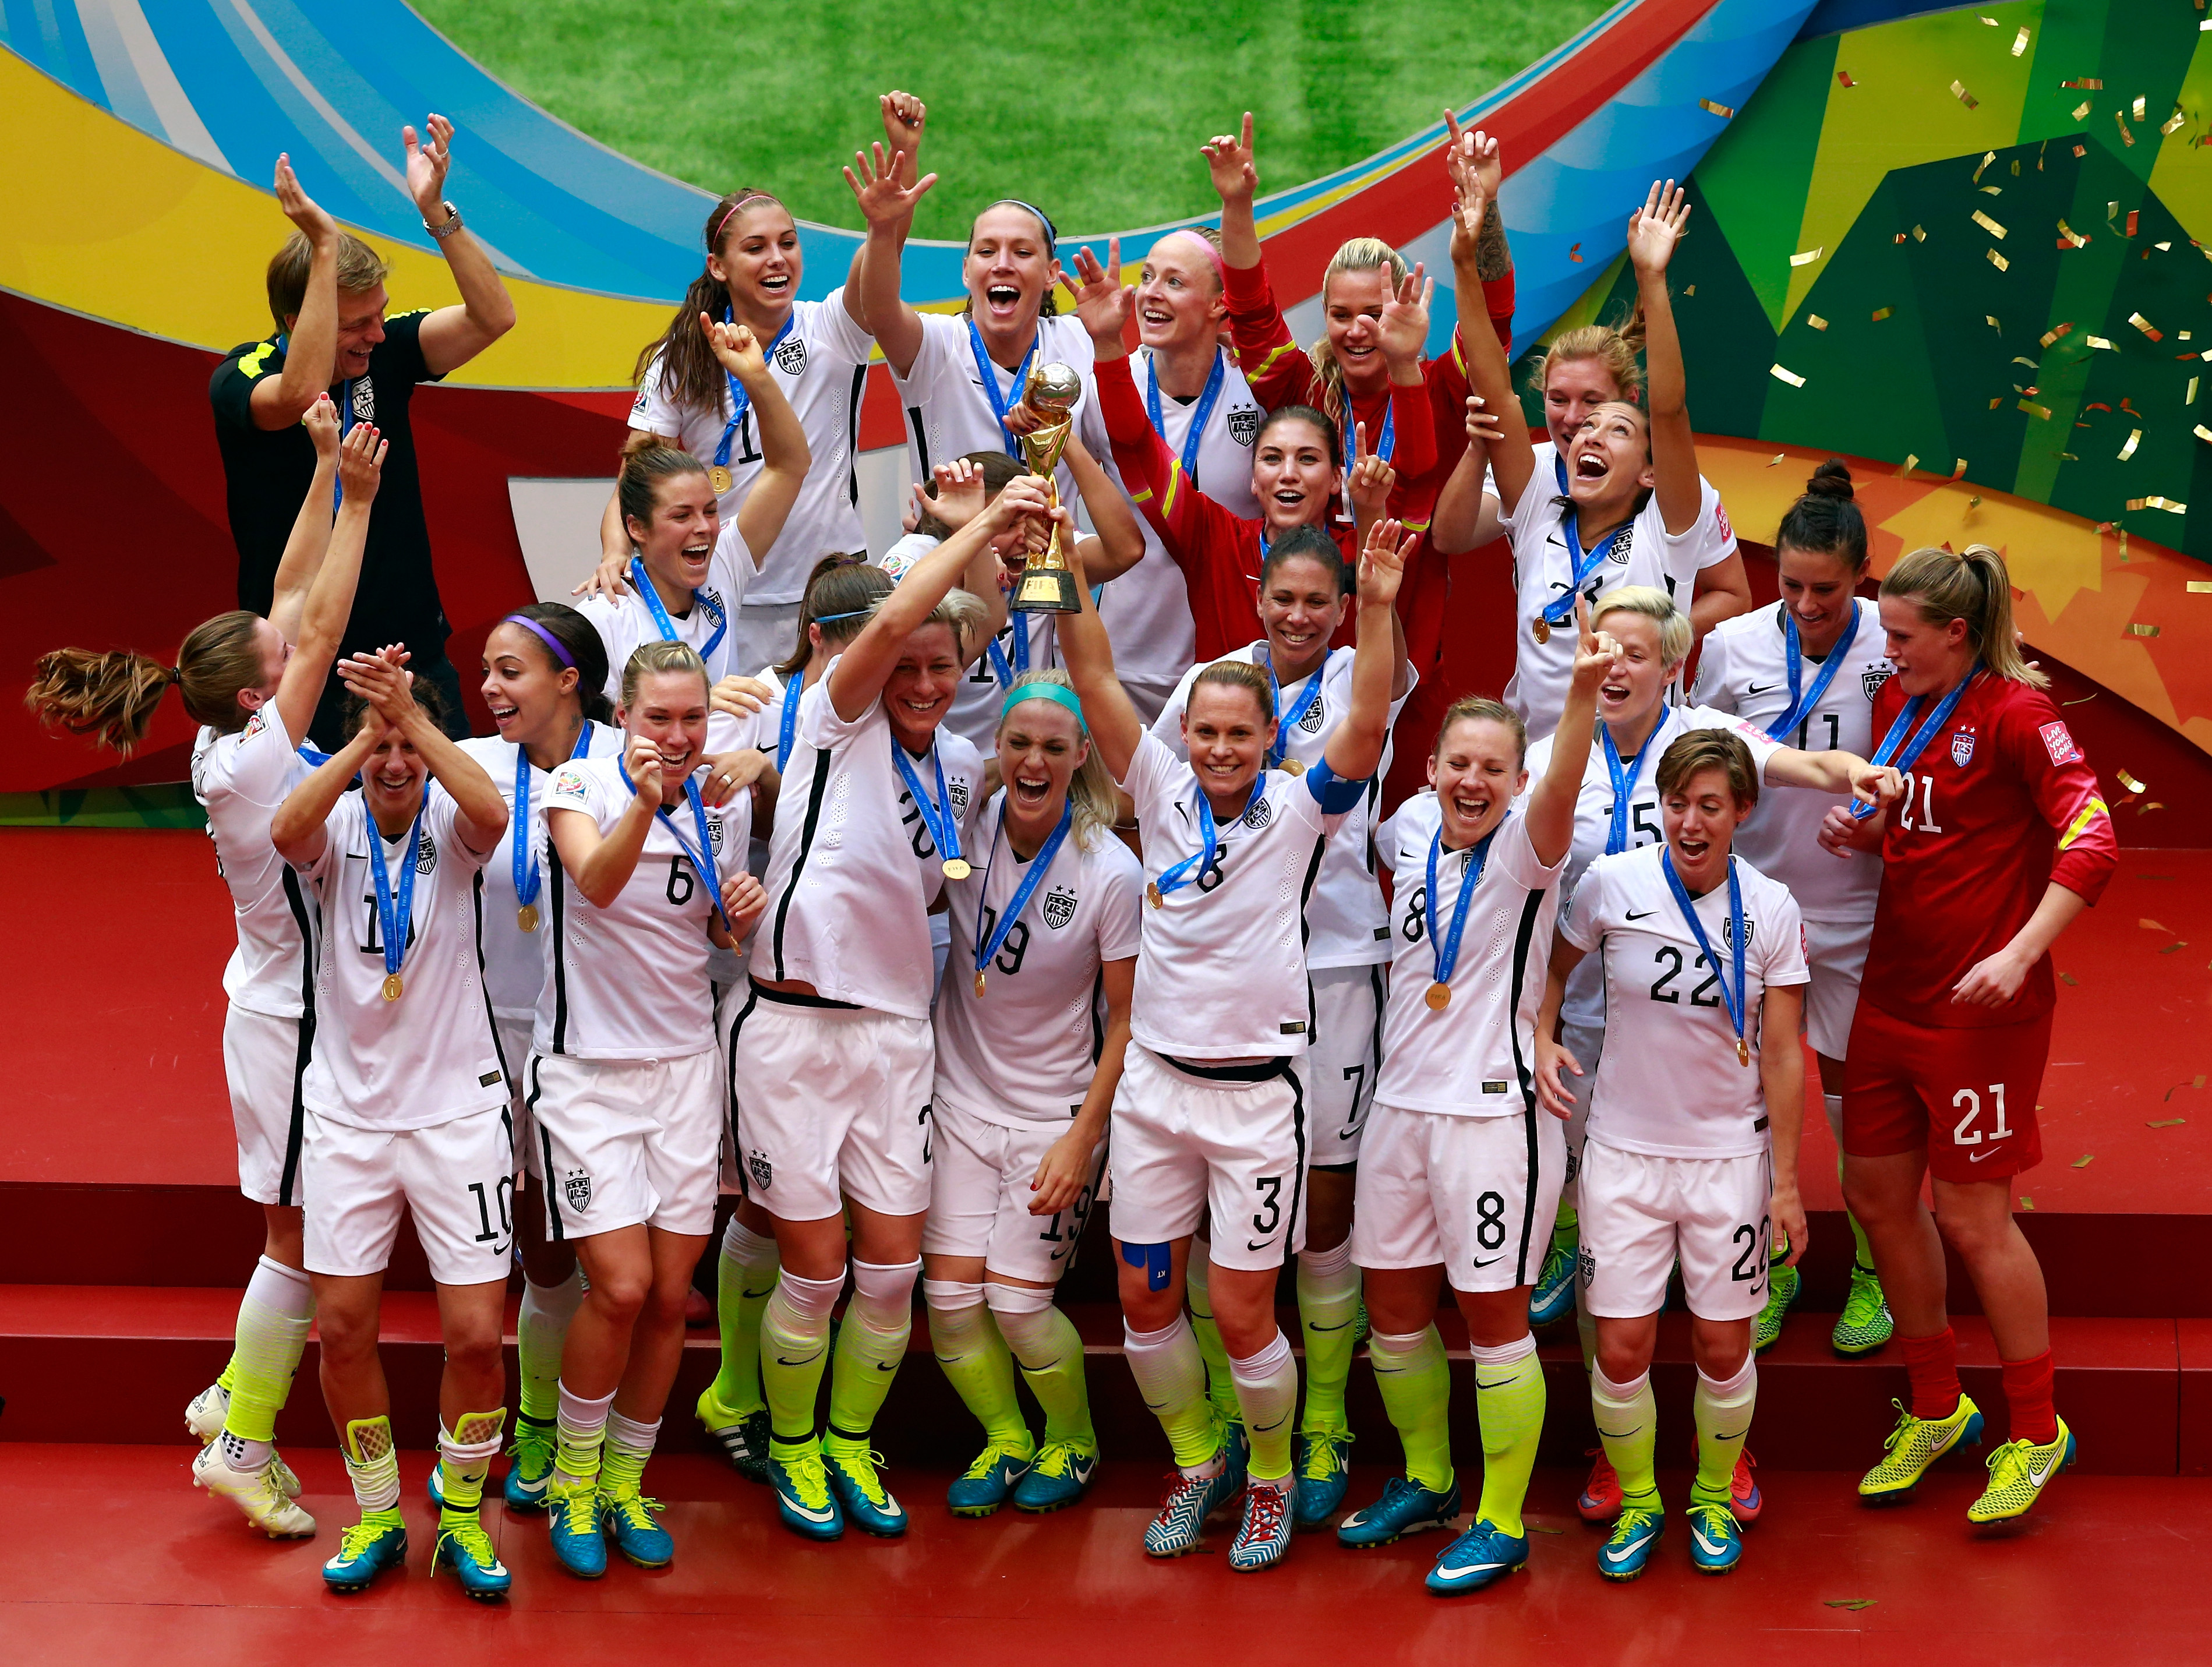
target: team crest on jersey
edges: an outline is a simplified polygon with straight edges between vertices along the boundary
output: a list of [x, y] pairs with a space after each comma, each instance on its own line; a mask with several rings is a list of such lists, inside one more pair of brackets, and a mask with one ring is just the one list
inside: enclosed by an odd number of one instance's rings
[[1303, 732], [1310, 734], [1319, 733], [1323, 727], [1325, 718], [1322, 703], [1317, 702], [1313, 703], [1297, 722], [1297, 727]]
[[1256, 406], [1232, 408], [1227, 417], [1227, 428], [1232, 440], [1240, 446], [1249, 447], [1255, 443], [1262, 419], [1262, 414]]
[[2045, 745], [2053, 766], [2058, 766], [2081, 761], [2083, 756], [2072, 739], [2066, 724], [2062, 721], [2055, 721], [2040, 727], [2039, 733]]
[[418, 876], [428, 876], [434, 872], [438, 854], [432, 836], [426, 830], [422, 833], [416, 862], [416, 871]]
[[771, 1162], [763, 1151], [755, 1150], [748, 1155], [747, 1168], [752, 1181], [763, 1189], [768, 1189], [772, 1185], [773, 1170]]
[[570, 1171], [563, 1179], [563, 1194], [572, 1211], [581, 1214], [588, 1210], [592, 1189], [591, 1177], [583, 1171]]
[[1264, 830], [1273, 820], [1273, 807], [1270, 800], [1263, 794], [1254, 801], [1242, 818], [1243, 824], [1255, 831]]
[[1881, 689], [1893, 674], [1893, 668], [1887, 663], [1862, 673], [1863, 693], [1869, 703], [1876, 698]]
[[701, 587], [695, 592], [695, 596], [711, 615], [721, 615], [725, 613], [723, 599], [719, 591], [710, 587]]
[[255, 709], [239, 736], [240, 743], [259, 734], [266, 728], [268, 709], [264, 706]]
[[708, 835], [711, 849], [718, 856], [723, 851], [726, 837], [724, 822], [720, 816], [710, 816], [708, 819]]
[[776, 348], [773, 356], [776, 367], [787, 374], [795, 376], [804, 373], [807, 361], [807, 351], [805, 341], [794, 333], [786, 337], [783, 342]]
[[1954, 766], [1963, 769], [1969, 764], [1973, 755], [1976, 741], [1976, 732], [1971, 727], [1966, 727], [1954, 733], [1950, 739], [1950, 752]]
[[947, 794], [952, 806], [964, 813], [969, 803], [969, 784], [965, 779], [955, 777], [947, 784]]
[[1626, 567], [1632, 559], [1635, 527], [1632, 521], [1622, 527], [1613, 542], [1607, 559], [1613, 563]]
[[[1743, 917], [1744, 948], [1747, 953], [1756, 936], [1756, 923], [1753, 918], [1747, 915]], [[1732, 917], [1724, 922], [1722, 935], [1723, 946], [1732, 952], [1735, 950], [1735, 921]]]
[[355, 421], [374, 423], [376, 417], [373, 379], [365, 375], [354, 380], [352, 386], [352, 413]]
[[1056, 930], [1063, 928], [1070, 923], [1076, 911], [1078, 898], [1074, 892], [1061, 885], [1050, 891], [1041, 904], [1041, 915], [1048, 927]]

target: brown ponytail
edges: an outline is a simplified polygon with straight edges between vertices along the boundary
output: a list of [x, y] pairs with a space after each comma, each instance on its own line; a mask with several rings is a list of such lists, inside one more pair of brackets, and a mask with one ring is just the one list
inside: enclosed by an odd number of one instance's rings
[[[719, 413], [726, 388], [723, 368], [697, 323], [701, 313], [720, 321], [729, 301], [727, 289], [705, 267], [692, 281], [663, 336], [642, 349], [633, 368], [632, 384], [641, 385], [656, 355], [660, 356], [659, 386], [664, 394], [675, 405]], [[708, 254], [722, 259], [725, 244], [734, 235], [738, 213], [763, 203], [782, 206], [771, 192], [744, 186], [719, 198], [708, 217], [702, 236]]]
[[40, 655], [25, 702], [45, 726], [85, 736], [126, 757], [144, 739], [165, 691], [177, 684], [187, 714], [196, 721], [227, 733], [243, 727], [249, 715], [238, 697], [264, 682], [264, 664], [256, 636], [260, 616], [236, 610], [205, 622], [186, 636], [174, 667], [129, 650], [100, 652], [67, 647]]

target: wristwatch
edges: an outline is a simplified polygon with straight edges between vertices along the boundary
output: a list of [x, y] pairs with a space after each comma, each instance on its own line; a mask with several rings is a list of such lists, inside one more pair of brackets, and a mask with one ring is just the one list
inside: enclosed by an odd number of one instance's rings
[[448, 201], [441, 204], [446, 209], [448, 217], [442, 224], [434, 225], [426, 220], [423, 223], [424, 230], [434, 239], [443, 240], [461, 229], [464, 222], [459, 210]]

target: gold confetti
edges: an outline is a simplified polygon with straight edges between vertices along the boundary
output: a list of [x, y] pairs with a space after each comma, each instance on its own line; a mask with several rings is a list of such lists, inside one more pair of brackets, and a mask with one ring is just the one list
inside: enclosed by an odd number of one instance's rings
[[[2128, 508], [2131, 510], [2147, 507], [2163, 510], [2178, 514], [2185, 514], [2187, 510], [2186, 502], [2169, 499], [2160, 496], [2153, 496], [2143, 499], [2129, 501]], [[2155, 634], [2154, 627], [2148, 634]]]
[[2002, 187], [1994, 186], [1986, 186], [1980, 187], [1982, 193], [1995, 196], [2002, 196]]
[[1999, 408], [2002, 403], [2002, 397], [1992, 398], [1989, 404], [1989, 409], [1994, 411]]
[[1993, 315], [1985, 315], [1985, 322], [2002, 335], [2002, 325], [1999, 320]]
[[1998, 20], [1985, 15], [1978, 15], [1980, 22], [1988, 27], [1999, 27]]
[[1983, 173], [1996, 158], [1995, 150], [1986, 151], [1972, 176], [1971, 183], [1978, 184]]
[[1822, 316], [1816, 314], [1808, 314], [1808, 323], [1810, 328], [1825, 332], [1828, 327], [1828, 321]]
[[2138, 312], [2130, 314], [2128, 322], [2141, 332], [2150, 340], [2156, 341], [2162, 339], [2162, 332], [2156, 329]]
[[[2073, 146], [2073, 154], [2077, 159], [2086, 155], [2086, 146], [2078, 143]], [[2086, 106], [2085, 112], [2077, 113], [2086, 113]]]
[[1785, 460], [1787, 453], [1778, 453], [1770, 460], [1766, 466], [1770, 468], [1775, 467]]
[[[1881, 322], [1892, 317], [1894, 310], [1893, 307], [1885, 306], [1875, 310], [1871, 315], [1871, 322]], [[2212, 353], [2208, 353], [2207, 357], [2212, 358]]]
[[1709, 99], [1701, 98], [1698, 102], [1701, 108], [1726, 120], [1731, 119], [1735, 113], [1735, 109]]
[[2070, 320], [2055, 325], [2040, 338], [2040, 344], [2046, 349], [2069, 332], [2074, 326]]
[[2021, 1208], [2026, 1210], [2032, 1211], [2035, 1209], [2034, 1202], [2032, 1197], [2022, 1195], [2020, 1201]]
[[2190, 380], [2185, 398], [2185, 405], [2193, 405], [2196, 400], [2199, 380], [2198, 377], [2192, 376]]
[[2062, 216], [2057, 222], [2058, 231], [2066, 243], [2075, 248], [2085, 246], [2089, 240], [2087, 236], [2075, 232]]
[[1790, 265], [1793, 267], [1802, 267], [1812, 264], [1820, 259], [1823, 252], [1822, 247], [1816, 247], [1809, 251], [1795, 253], [1790, 258]]
[[1978, 100], [1956, 80], [1950, 84], [1950, 92], [1970, 111], [1978, 107]]
[[1901, 465], [1895, 472], [1895, 478], [1903, 478], [1908, 477], [1919, 462], [1917, 454], [1908, 453]]
[[1985, 252], [1987, 259], [2001, 271], [2008, 271], [2009, 260], [1992, 247]]
[[2170, 136], [2185, 125], [2185, 119], [2182, 111], [2178, 106], [2172, 116], [2163, 124], [2159, 130], [2162, 136]]
[[1696, 285], [1693, 283], [1687, 286], [1684, 292], [1686, 297], [1694, 297], [1696, 291]]
[[2072, 974], [2062, 971], [2059, 976], [2062, 981], [2073, 987], [2078, 987], [2080, 982]]
[[2133, 100], [2132, 109], [2135, 119], [2138, 121], [2145, 120], [2147, 113], [2147, 100], [2145, 95], [2138, 95]]
[[2116, 351], [2114, 345], [2109, 339], [2094, 334], [2085, 334], [2084, 339], [2090, 348]]
[[2164, 934], [2169, 934], [2169, 929], [2161, 923], [2148, 917], [2139, 917], [2139, 928], [2142, 929], [2154, 930]]
[[2131, 458], [2136, 449], [2142, 437], [2142, 430], [2139, 428], [2133, 430], [2118, 452], [2117, 460], [2125, 461]]
[[1924, 229], [1921, 225], [1917, 224], [1911, 228], [1911, 234], [1916, 241], [1924, 241], [1926, 235]]
[[2105, 82], [2100, 78], [2079, 78], [2061, 82], [2061, 89], [2074, 90], [2100, 91], [2103, 89]]
[[2148, 791], [2147, 784], [2136, 778], [2124, 767], [2115, 770], [2116, 778], [2132, 793], [2142, 794]]
[[2206, 594], [2212, 594], [2212, 581], [2187, 581], [2186, 589], [2188, 593]]
[[2116, 110], [2114, 113], [2114, 119], [2124, 146], [2131, 149], [2136, 142], [2128, 126], [2122, 112]]
[[[2091, 112], [2093, 106], [2091, 101], [2085, 100], [2071, 112], [2072, 119], [2077, 121], [2086, 119]], [[2082, 147], [2075, 147], [2077, 155], [2082, 154]]]
[[2070, 1165], [2076, 1170], [2084, 1169], [2094, 1161], [2094, 1153], [2085, 1153]]
[[2154, 638], [2160, 635], [2159, 625], [2132, 623], [2127, 628], [2130, 636], [2140, 638]]
[[1855, 1599], [1824, 1600], [1826, 1606], [1857, 1611], [1873, 1606], [1877, 1600], [1856, 1598]]
[[[2174, 953], [2187, 946], [2186, 940], [2179, 940], [2161, 949], [2158, 952], [2163, 955]], [[2138, 812], [2163, 807], [2155, 805], [2148, 805], [2140, 807]]]
[[2014, 356], [2010, 362], [2025, 365], [2033, 369], [2037, 368], [2037, 362], [2021, 356]]
[[1771, 374], [1777, 379], [1793, 387], [1802, 387], [1805, 382], [1804, 378], [1776, 363], [1771, 367]]
[[2171, 1128], [2185, 1124], [2187, 1119], [2181, 1117], [2148, 1121], [2145, 1127], [2154, 1129]]
[[2197, 424], [2192, 429], [2192, 433], [2197, 437], [2212, 443], [2212, 429], [2208, 429], [2204, 424]]
[[2024, 399], [2018, 401], [2018, 409], [2040, 420], [2049, 421], [2052, 413], [2048, 407]]
[[1981, 210], [1976, 210], [1971, 214], [1971, 218], [1992, 235], [2002, 240], [2008, 234], [2006, 228]]
[[2019, 29], [2010, 50], [2010, 55], [2017, 58], [2022, 56], [2028, 44], [2030, 38], [2030, 30], [2023, 25]]

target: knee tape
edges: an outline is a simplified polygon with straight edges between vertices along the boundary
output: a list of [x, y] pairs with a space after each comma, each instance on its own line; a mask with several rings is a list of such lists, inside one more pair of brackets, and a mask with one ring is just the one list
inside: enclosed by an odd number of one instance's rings
[[1145, 1270], [1148, 1291], [1163, 1291], [1168, 1287], [1171, 1274], [1171, 1244], [1168, 1243], [1142, 1244], [1125, 1243], [1121, 1246], [1121, 1258], [1127, 1265]]

